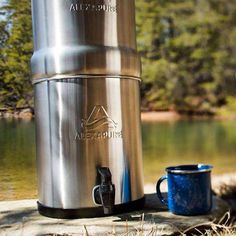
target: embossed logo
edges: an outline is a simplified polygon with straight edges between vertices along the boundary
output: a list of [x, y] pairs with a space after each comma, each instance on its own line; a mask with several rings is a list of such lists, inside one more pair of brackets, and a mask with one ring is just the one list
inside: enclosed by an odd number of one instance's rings
[[122, 138], [122, 131], [117, 131], [118, 125], [118, 123], [111, 118], [108, 114], [104, 106], [99, 105], [95, 105], [88, 118], [86, 119], [82, 119], [80, 124], [82, 131], [76, 133], [75, 140], [97, 139], [99, 139], [120, 138]]
[[116, 6], [113, 2], [112, 4], [112, 0], [90, 0], [84, 1], [78, 0], [73, 3], [70, 4], [70, 11], [73, 12], [80, 11], [97, 12], [105, 12], [116, 13], [117, 11], [117, 4]]
[[82, 119], [81, 127], [87, 130], [96, 130], [102, 127], [107, 126], [110, 128], [116, 128], [118, 124], [113, 120], [110, 118], [105, 109], [103, 106], [102, 106], [99, 105], [94, 107], [88, 119]]

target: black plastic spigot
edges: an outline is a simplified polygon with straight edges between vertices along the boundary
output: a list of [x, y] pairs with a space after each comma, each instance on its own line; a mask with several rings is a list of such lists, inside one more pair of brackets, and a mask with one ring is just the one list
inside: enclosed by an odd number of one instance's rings
[[105, 216], [106, 215], [110, 215], [114, 213], [115, 195], [115, 186], [116, 185], [112, 184], [112, 176], [110, 171], [109, 168], [105, 167], [100, 167], [102, 168], [98, 168], [98, 173], [100, 177], [100, 185], [95, 186], [94, 190], [93, 191], [93, 197], [96, 204], [104, 206], [103, 207]]

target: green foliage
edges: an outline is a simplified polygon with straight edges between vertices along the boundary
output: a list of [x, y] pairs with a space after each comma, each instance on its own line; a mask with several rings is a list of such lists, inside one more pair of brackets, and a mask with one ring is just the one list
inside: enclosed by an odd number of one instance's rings
[[[173, 109], [180, 112], [197, 113], [214, 113], [221, 107], [231, 103], [227, 96], [232, 96], [235, 91], [234, 84], [236, 60], [236, 0], [229, 1], [225, 0], [136, 0], [138, 47], [142, 57], [143, 67], [142, 106], [149, 110], [168, 110]], [[0, 7], [0, 14], [5, 16], [0, 18], [0, 107], [15, 109], [21, 107], [32, 106], [32, 87], [30, 79], [30, 68], [29, 64], [32, 53], [31, 14], [29, 0], [8, 0], [5, 5]]]
[[136, 0], [137, 12], [137, 22], [138, 44], [143, 60], [143, 74], [144, 82], [142, 94], [143, 94], [143, 105], [155, 110], [163, 110], [174, 109], [180, 112], [209, 113], [215, 113], [215, 110], [223, 105], [227, 102], [227, 80], [234, 78], [236, 62], [236, 34], [235, 30], [236, 18], [236, 1], [219, 0], [145, 0]]
[[13, 109], [21, 107], [32, 107], [32, 89], [30, 77], [30, 69], [29, 64], [32, 51], [31, 14], [30, 1], [26, 0], [16, 1], [18, 0], [9, 0], [6, 5], [1, 7], [0, 12], [2, 12], [6, 15], [0, 23], [0, 86], [0, 106]]
[[236, 101], [235, 97], [231, 96], [227, 96], [226, 102], [227, 100], [227, 105], [225, 106], [223, 106], [217, 110], [217, 115], [221, 116], [222, 117], [235, 119], [236, 117], [235, 118], [236, 110]]

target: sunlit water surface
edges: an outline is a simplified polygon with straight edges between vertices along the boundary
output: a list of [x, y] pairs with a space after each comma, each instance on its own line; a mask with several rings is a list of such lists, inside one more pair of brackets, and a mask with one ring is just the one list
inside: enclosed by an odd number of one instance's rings
[[[190, 163], [209, 163], [214, 165], [214, 174], [218, 174], [236, 172], [236, 121], [177, 121], [179, 122], [145, 123], [142, 125], [143, 138], [144, 174], [146, 183], [154, 183], [164, 172], [165, 167], [171, 165]], [[35, 137], [34, 122], [0, 120], [0, 200], [5, 200], [33, 198], [37, 197], [36, 184], [35, 151]]]

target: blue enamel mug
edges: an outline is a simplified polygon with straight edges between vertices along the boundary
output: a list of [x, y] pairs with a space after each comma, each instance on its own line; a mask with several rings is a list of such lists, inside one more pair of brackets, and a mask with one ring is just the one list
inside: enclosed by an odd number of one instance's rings
[[[206, 214], [211, 211], [212, 207], [212, 200], [211, 177], [211, 171], [213, 167], [210, 165], [199, 164], [197, 165], [186, 165], [174, 166], [166, 168], [167, 175], [160, 178], [156, 186], [157, 195], [162, 203], [168, 206], [169, 211], [175, 214], [180, 215], [184, 215], [189, 216]], [[165, 180], [167, 180], [168, 186], [168, 194], [167, 199], [164, 198], [161, 192], [160, 188], [161, 184]]]

